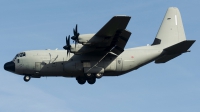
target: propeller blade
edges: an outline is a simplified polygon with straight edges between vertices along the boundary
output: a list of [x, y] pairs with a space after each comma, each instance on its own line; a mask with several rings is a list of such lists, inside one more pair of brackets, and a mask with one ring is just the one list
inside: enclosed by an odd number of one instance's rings
[[66, 46], [67, 44], [68, 39], [67, 41], [67, 35], [66, 38]]
[[77, 29], [77, 23], [76, 25], [76, 31], [75, 29], [77, 35], [78, 32]]
[[74, 28], [73, 31], [74, 37], [76, 33]]
[[76, 42], [75, 40], [75, 50], [76, 48], [77, 40]]
[[69, 53], [69, 52], [67, 49], [67, 57]]
[[70, 36], [69, 34], [67, 42], [67, 46], [70, 46]]
[[70, 54], [71, 47], [70, 42], [70, 35], [67, 37], [66, 35], [66, 45], [63, 47], [66, 51], [67, 49], [67, 57], [68, 55], [69, 54]]
[[78, 29], [78, 25], [76, 24], [75, 28], [73, 30], [74, 36], [71, 37], [71, 39], [77, 41], [78, 43], [78, 35], [79, 37]]
[[78, 25], [76, 23], [76, 31], [77, 41], [78, 39], [79, 34], [78, 31]]

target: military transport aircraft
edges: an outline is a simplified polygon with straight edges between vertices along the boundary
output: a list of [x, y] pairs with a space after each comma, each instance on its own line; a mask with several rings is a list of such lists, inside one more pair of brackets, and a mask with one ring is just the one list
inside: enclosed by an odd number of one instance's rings
[[[103, 76], [119, 76], [143, 66], [153, 61], [156, 63], [164, 63], [184, 53], [189, 52], [188, 48], [189, 49], [196, 40], [186, 40], [184, 29], [182, 22], [181, 16], [178, 8], [174, 7], [170, 7], [167, 11], [159, 30], [157, 34], [155, 39], [151, 45], [127, 49], [124, 50], [125, 46], [129, 39], [131, 32], [126, 29], [126, 25], [127, 26], [131, 17], [129, 16], [115, 16], [106, 24], [95, 34], [85, 34], [79, 35], [77, 25], [73, 31], [74, 35], [73, 37], [67, 36], [66, 39], [66, 44], [63, 48], [66, 50], [43, 50], [25, 51], [17, 54], [12, 61], [5, 63], [4, 68], [6, 70], [24, 76], [24, 81], [28, 82], [32, 78], [39, 78], [43, 76], [56, 76], [71, 77], [75, 77], [79, 84], [83, 84], [87, 81], [89, 84], [93, 84], [96, 82], [96, 78], [100, 78]], [[70, 39], [72, 39], [76, 44], [70, 45]]]

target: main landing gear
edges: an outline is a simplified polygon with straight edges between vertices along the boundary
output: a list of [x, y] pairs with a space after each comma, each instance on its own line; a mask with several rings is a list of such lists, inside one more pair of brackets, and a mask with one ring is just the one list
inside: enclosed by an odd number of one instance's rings
[[85, 84], [86, 80], [89, 84], [94, 84], [96, 82], [96, 78], [98, 78], [98, 79], [102, 77], [104, 75], [102, 74], [92, 74], [88, 73], [90, 74], [85, 74], [85, 76], [83, 77], [76, 77], [77, 82], [82, 85]]
[[77, 82], [82, 85], [85, 84], [86, 80], [86, 78], [84, 77], [76, 77]]
[[31, 79], [31, 76], [25, 75], [24, 77], [24, 81], [27, 82]]

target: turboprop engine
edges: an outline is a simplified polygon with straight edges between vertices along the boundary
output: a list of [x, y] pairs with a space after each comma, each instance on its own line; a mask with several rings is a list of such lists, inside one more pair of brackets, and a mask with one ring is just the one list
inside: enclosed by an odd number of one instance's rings
[[100, 47], [102, 46], [102, 43], [108, 43], [108, 42], [105, 37], [94, 36], [96, 35], [94, 34], [82, 34], [80, 35], [79, 31], [78, 33], [78, 27], [76, 24], [76, 26], [73, 30], [74, 37], [73, 35], [71, 38], [75, 44], [76, 45], [78, 43], [85, 45], [92, 45]]
[[[66, 45], [63, 47], [66, 51], [67, 49], [67, 54], [68, 56], [69, 52], [76, 54], [88, 53], [89, 52], [96, 50], [96, 46], [97, 47], [94, 43], [96, 42], [94, 41], [93, 40], [92, 43], [94, 46], [91, 46], [91, 43], [87, 43], [92, 41], [89, 40], [90, 39], [95, 35], [93, 34], [84, 34], [86, 35], [81, 35], [79, 36], [81, 41], [82, 42], [84, 43], [85, 41], [85, 44], [81, 44], [77, 43], [70, 45], [70, 36], [66, 37]], [[97, 39], [94, 40], [99, 40], [99, 36]]]

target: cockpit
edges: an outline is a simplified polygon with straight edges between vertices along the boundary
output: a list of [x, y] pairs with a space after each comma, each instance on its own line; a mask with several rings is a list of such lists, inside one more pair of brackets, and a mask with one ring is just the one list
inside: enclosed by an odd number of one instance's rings
[[26, 53], [24, 52], [22, 52], [18, 54], [14, 57], [13, 61], [16, 61], [14, 60], [18, 58], [16, 57], [22, 57], [26, 56]]

